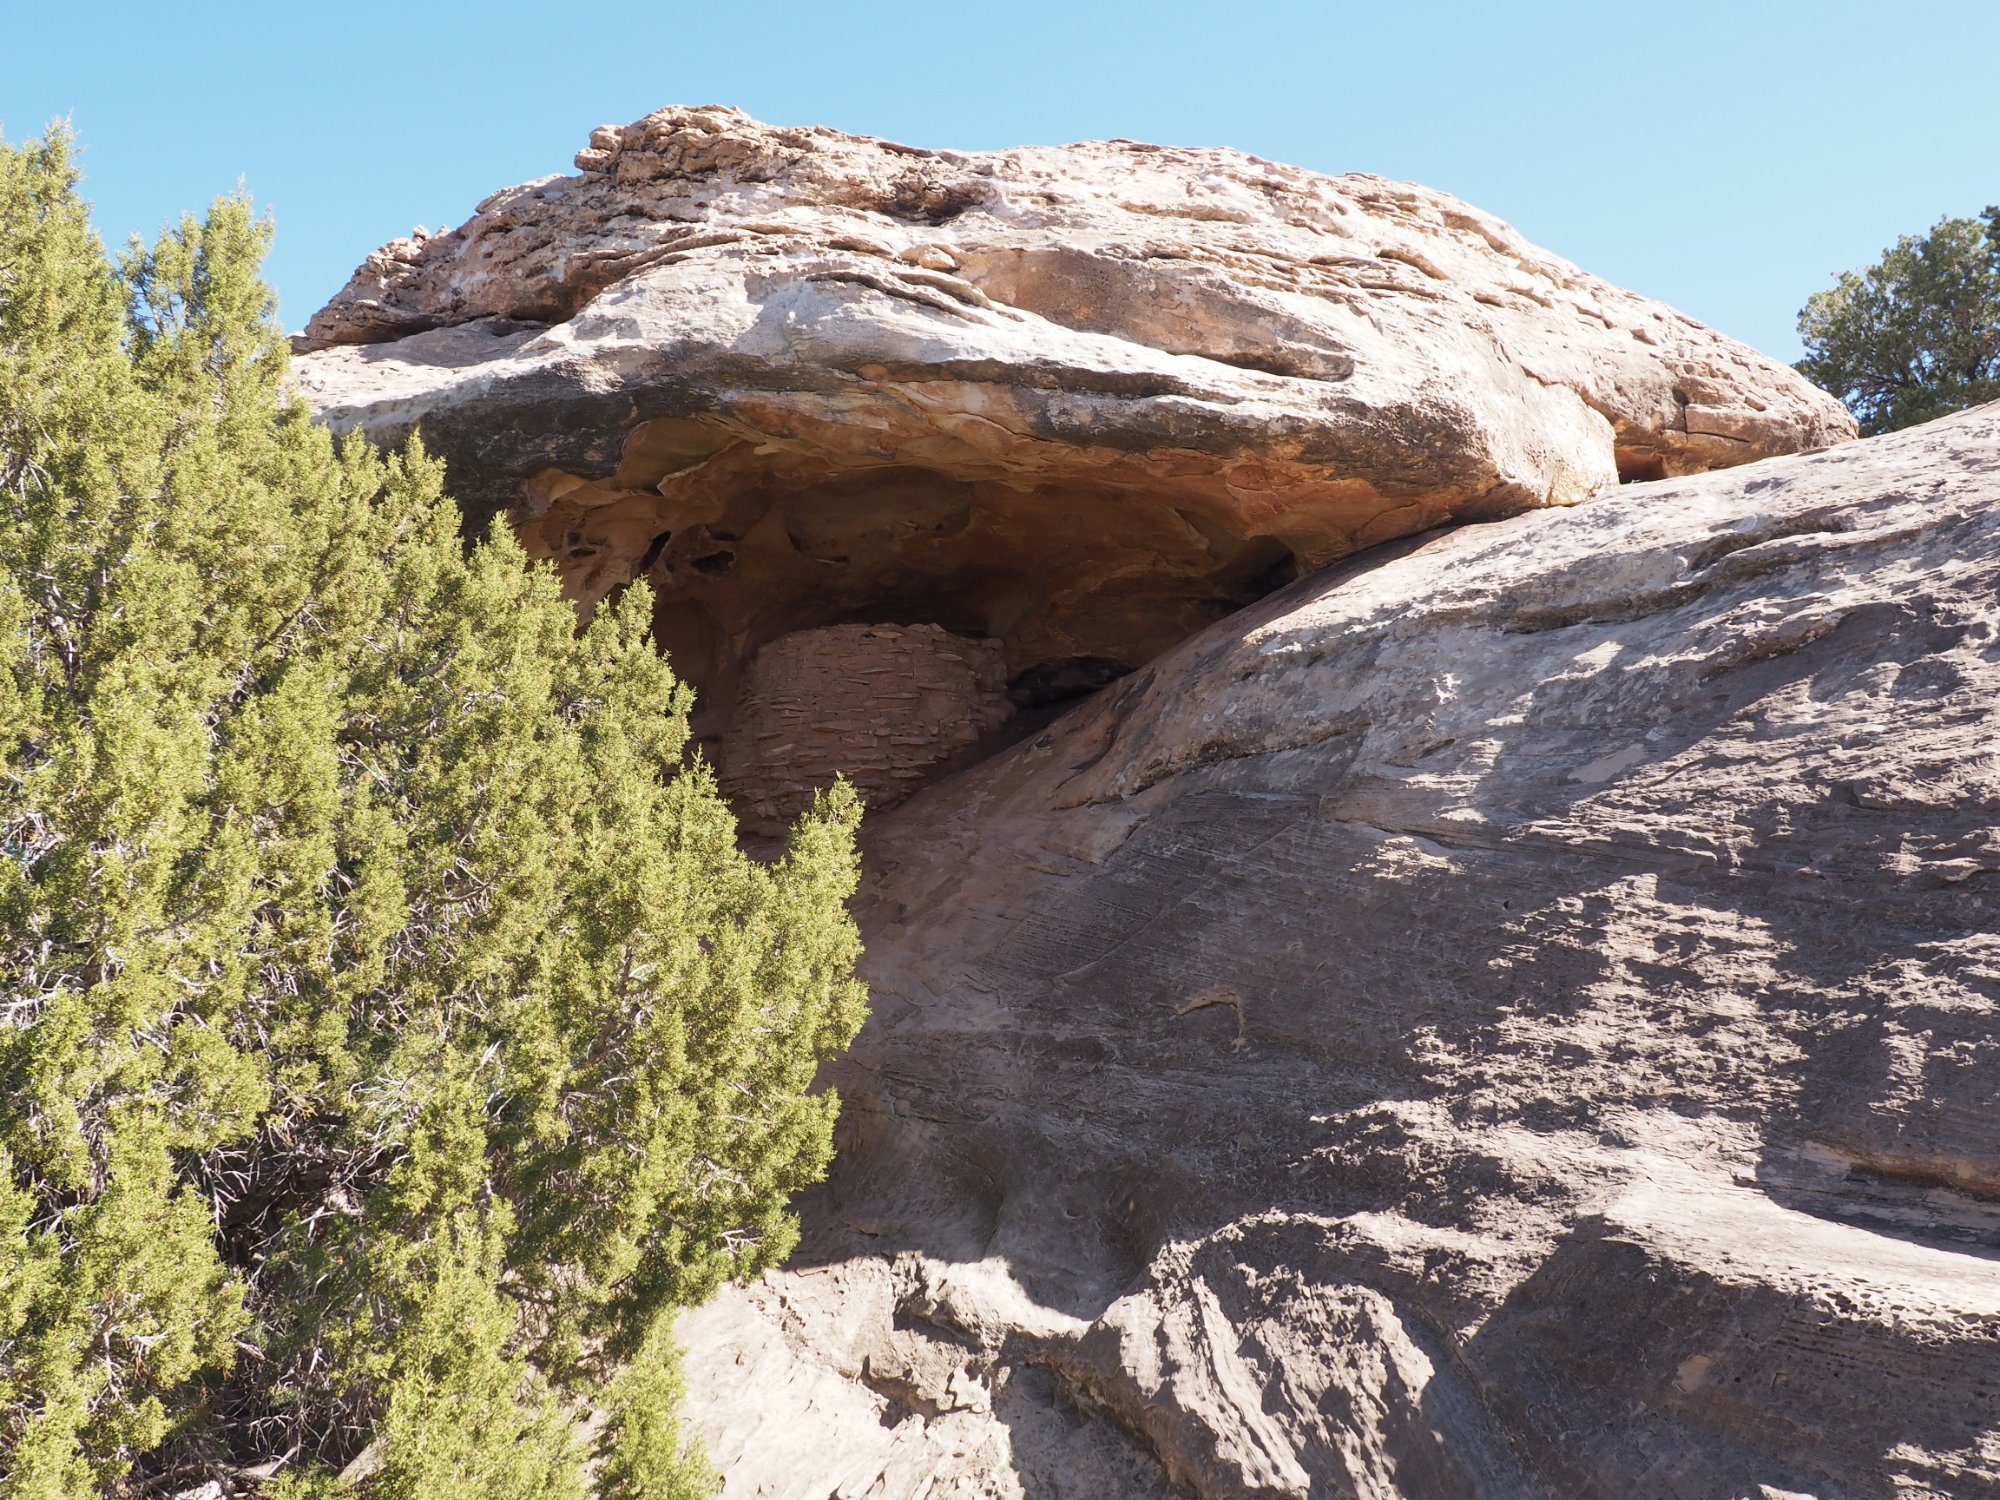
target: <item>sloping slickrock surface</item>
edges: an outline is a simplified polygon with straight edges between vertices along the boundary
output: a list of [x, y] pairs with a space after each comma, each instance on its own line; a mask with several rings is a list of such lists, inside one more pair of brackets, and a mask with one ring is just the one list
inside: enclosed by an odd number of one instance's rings
[[659, 597], [659, 634], [719, 728], [748, 659], [775, 637], [841, 623], [928, 625], [1000, 641], [1021, 697], [1048, 697], [1128, 670], [1296, 576], [1371, 544], [1460, 519], [1570, 502], [1620, 478], [1684, 474], [1848, 439], [1855, 429], [1842, 407], [1785, 367], [1530, 245], [1503, 222], [1444, 195], [1368, 175], [1328, 177], [1237, 153], [1113, 142], [971, 154], [923, 150], [823, 129], [781, 129], [711, 106], [671, 109], [593, 135], [578, 172], [497, 192], [457, 229], [385, 245], [310, 325], [296, 379], [326, 420], [396, 440], [419, 424], [476, 520], [508, 510], [585, 603], [643, 575]]
[[1729, 473], [1618, 489], [1580, 506], [1435, 534], [1312, 577], [1187, 643], [997, 759], [931, 789], [875, 822], [863, 908], [875, 1014], [836, 1080], [847, 1098], [840, 1157], [795, 1266], [684, 1319], [697, 1419], [735, 1497], [1416, 1497], [1880, 1500], [2000, 1494], [2000, 573], [2000, 407], [1901, 434]]

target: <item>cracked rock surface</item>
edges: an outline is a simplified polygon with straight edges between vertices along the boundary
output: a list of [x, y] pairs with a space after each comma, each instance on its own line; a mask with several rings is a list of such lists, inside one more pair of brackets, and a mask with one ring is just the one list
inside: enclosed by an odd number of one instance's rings
[[805, 1204], [808, 1238], [791, 1268], [683, 1318], [694, 1416], [735, 1497], [1412, 1497], [1882, 1500], [2000, 1493], [2000, 509], [2000, 406], [1904, 433], [1736, 471], [1612, 489], [1584, 504], [1421, 537], [1313, 576], [1195, 637], [1022, 743], [874, 821], [862, 908], [875, 1013], [835, 1074], [847, 1102], [834, 1178]]
[[715, 751], [749, 661], [778, 637], [845, 624], [928, 626], [1000, 643], [1015, 702], [1034, 707], [1097, 687], [1302, 574], [1370, 545], [1457, 520], [1569, 503], [1623, 478], [1687, 474], [1850, 438], [1845, 410], [1786, 367], [1530, 245], [1502, 221], [1440, 193], [1367, 175], [1325, 176], [1229, 151], [1104, 142], [981, 153], [924, 150], [828, 130], [769, 127], [728, 108], [674, 108], [595, 133], [577, 171], [497, 192], [462, 226], [385, 245], [308, 327], [295, 378], [325, 420], [393, 441], [420, 425], [476, 523], [504, 510], [586, 605], [642, 575], [656, 591], [659, 638], [702, 697], [697, 729]]

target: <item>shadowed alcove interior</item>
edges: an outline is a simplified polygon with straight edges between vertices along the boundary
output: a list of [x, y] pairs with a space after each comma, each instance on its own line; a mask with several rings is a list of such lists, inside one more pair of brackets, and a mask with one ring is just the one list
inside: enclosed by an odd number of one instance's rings
[[[1196, 496], [1171, 505], [1127, 483], [954, 473], [886, 454], [873, 464], [828, 464], [751, 441], [703, 421], [669, 417], [639, 426], [612, 475], [594, 480], [547, 468], [530, 478], [518, 520], [530, 553], [555, 559], [571, 595], [587, 609], [640, 577], [654, 590], [656, 640], [698, 695], [694, 734], [740, 802], [763, 810], [750, 821], [774, 828], [837, 769], [849, 772], [875, 806], [901, 799], [928, 772], [1005, 743], [1195, 632], [1296, 578], [1300, 567], [1291, 544]], [[766, 733], [735, 733], [745, 695], [754, 696]], [[790, 780], [795, 794], [774, 797], [772, 784]]]

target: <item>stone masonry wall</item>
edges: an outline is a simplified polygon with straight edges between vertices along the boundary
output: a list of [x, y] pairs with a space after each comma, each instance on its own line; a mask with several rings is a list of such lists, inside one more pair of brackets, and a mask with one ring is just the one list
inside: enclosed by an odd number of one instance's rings
[[844, 773], [872, 808], [886, 808], [906, 798], [930, 770], [1004, 724], [1010, 714], [1002, 649], [997, 642], [974, 640], [929, 624], [909, 626], [848, 624], [796, 632], [763, 645], [747, 671], [720, 755], [720, 781], [748, 832], [780, 835], [819, 789]]

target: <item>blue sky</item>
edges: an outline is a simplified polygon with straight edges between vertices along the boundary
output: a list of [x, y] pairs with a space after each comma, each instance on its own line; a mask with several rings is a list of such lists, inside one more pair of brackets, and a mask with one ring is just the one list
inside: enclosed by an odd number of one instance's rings
[[100, 229], [115, 244], [244, 180], [279, 224], [270, 270], [288, 327], [298, 327], [373, 246], [414, 226], [456, 223], [490, 190], [569, 167], [592, 125], [631, 120], [667, 102], [728, 102], [779, 124], [821, 123], [931, 146], [972, 149], [1110, 136], [1231, 146], [1325, 171], [1366, 170], [1441, 187], [1507, 219], [1545, 247], [1789, 360], [1797, 307], [1837, 269], [1867, 263], [1895, 236], [2000, 200], [2000, 0], [1745, 0], [1672, 4], [1348, 0], [954, 5], [820, 3], [472, 4], [70, 3], [0, 0], [0, 129], [17, 141], [60, 114], [74, 117]]

